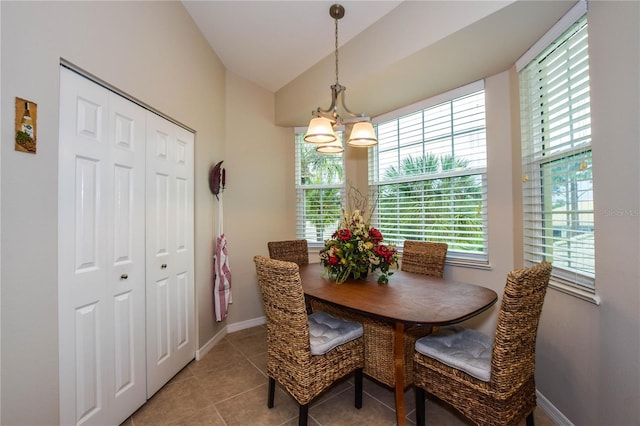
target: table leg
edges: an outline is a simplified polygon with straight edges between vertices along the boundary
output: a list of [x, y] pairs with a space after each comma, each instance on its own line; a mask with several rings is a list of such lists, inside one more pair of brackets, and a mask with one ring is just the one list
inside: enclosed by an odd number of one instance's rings
[[395, 324], [394, 343], [395, 378], [395, 395], [396, 417], [398, 426], [405, 426], [406, 422], [405, 414], [404, 391], [405, 386], [404, 383], [404, 323], [398, 322]]

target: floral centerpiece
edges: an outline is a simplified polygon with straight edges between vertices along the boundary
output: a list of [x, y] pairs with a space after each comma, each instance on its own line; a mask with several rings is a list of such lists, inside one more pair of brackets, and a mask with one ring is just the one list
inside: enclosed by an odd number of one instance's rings
[[324, 247], [320, 252], [320, 258], [325, 267], [325, 273], [341, 283], [351, 277], [355, 279], [363, 278], [379, 269], [381, 273], [377, 281], [386, 284], [393, 273], [390, 269], [392, 265], [398, 266], [398, 253], [395, 246], [382, 244], [383, 238], [382, 233], [377, 229], [371, 226], [364, 218], [359, 209], [355, 209], [352, 213], [344, 212], [340, 227], [332, 236], [332, 238], [325, 241]]

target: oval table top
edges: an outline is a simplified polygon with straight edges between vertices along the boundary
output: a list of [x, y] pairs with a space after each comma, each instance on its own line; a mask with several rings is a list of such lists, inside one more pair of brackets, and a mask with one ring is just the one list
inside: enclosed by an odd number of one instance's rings
[[322, 264], [316, 263], [299, 267], [303, 289], [306, 295], [345, 307], [384, 320], [408, 324], [431, 325], [446, 325], [461, 322], [486, 310], [498, 301], [496, 291], [480, 286], [461, 282], [393, 269], [388, 284], [377, 284], [378, 273], [370, 273], [365, 280], [349, 280], [339, 284], [323, 274], [324, 268]]

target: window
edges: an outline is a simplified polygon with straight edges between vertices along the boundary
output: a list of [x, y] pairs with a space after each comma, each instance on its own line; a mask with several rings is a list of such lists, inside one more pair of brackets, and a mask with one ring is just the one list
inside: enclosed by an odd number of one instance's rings
[[478, 82], [391, 114], [378, 120], [377, 129], [379, 143], [373, 150], [370, 162], [370, 187], [373, 199], [378, 201], [373, 219], [389, 243], [402, 245], [405, 239], [445, 242], [449, 245], [448, 257], [471, 261], [488, 262], [487, 241], [486, 132], [484, 88], [483, 82]]
[[[306, 239], [311, 243], [322, 243], [332, 235], [338, 227], [342, 215], [341, 204], [342, 195], [344, 190], [344, 162], [342, 154], [320, 154], [316, 152], [317, 145], [304, 142], [303, 138], [304, 132], [297, 132], [295, 136], [296, 154], [296, 185], [297, 209], [296, 213], [297, 227], [297, 238]], [[343, 135], [338, 132], [339, 139]]]
[[586, 8], [579, 3], [563, 21], [570, 19], [570, 25], [564, 24], [564, 32], [551, 43], [546, 43], [536, 56], [520, 70], [520, 82], [523, 174], [524, 254], [527, 266], [545, 259], [553, 264], [552, 284], [572, 293], [595, 293], [594, 211], [591, 142], [589, 68]]

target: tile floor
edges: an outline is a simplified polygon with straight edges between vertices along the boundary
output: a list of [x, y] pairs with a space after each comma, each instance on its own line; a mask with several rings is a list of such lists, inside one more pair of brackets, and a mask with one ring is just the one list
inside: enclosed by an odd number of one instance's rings
[[[277, 387], [274, 409], [267, 409], [266, 344], [266, 329], [261, 326], [229, 334], [199, 361], [193, 361], [179, 373], [128, 419], [121, 426], [164, 425], [204, 425], [219, 426], [298, 425], [298, 407], [294, 400]], [[353, 383], [351, 377], [337, 384], [312, 404], [309, 410], [309, 425], [335, 426], [348, 425], [395, 425], [394, 398], [392, 390], [365, 377], [364, 384], [363, 407], [358, 411], [353, 405]], [[427, 422], [431, 425], [466, 425], [471, 424], [444, 404], [427, 400]], [[410, 388], [405, 394], [408, 425], [415, 424], [414, 393]], [[550, 426], [554, 424], [538, 406], [535, 413], [536, 426]]]

